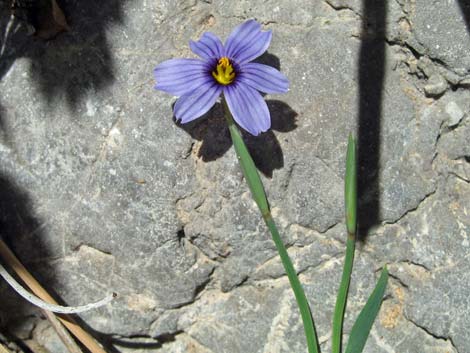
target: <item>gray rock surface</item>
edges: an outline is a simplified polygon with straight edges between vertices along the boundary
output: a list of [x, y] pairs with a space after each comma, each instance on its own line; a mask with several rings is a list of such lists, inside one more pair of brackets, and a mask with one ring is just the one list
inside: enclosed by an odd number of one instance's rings
[[[209, 30], [225, 38], [237, 23], [254, 17], [274, 32], [271, 46], [259, 61], [279, 68], [291, 81], [287, 95], [266, 95], [274, 129], [258, 137], [244, 136], [265, 183], [273, 214], [309, 298], [324, 352], [330, 348], [331, 319], [344, 256], [343, 178], [347, 134], [368, 127], [360, 149], [374, 152], [378, 159], [361, 172], [371, 184], [360, 197], [370, 216], [365, 242], [358, 246], [346, 321], [345, 338], [374, 285], [381, 267], [388, 263], [392, 276], [383, 305], [364, 352], [469, 352], [470, 344], [466, 328], [470, 325], [468, 266], [470, 190], [470, 41], [469, 10], [464, 1], [390, 0], [383, 12], [357, 0], [295, 1], [65, 1], [65, 8], [72, 30], [46, 43], [27, 36], [22, 26], [12, 31], [5, 42], [4, 32], [9, 18], [1, 1], [0, 24], [3, 50], [0, 59], [0, 223], [2, 237], [45, 286], [66, 304], [84, 304], [114, 290], [119, 297], [106, 307], [80, 315], [102, 343], [121, 352], [273, 353], [306, 351], [303, 330], [293, 295], [276, 251], [242, 177], [219, 103], [201, 119], [182, 127], [173, 121], [172, 106], [174, 97], [153, 90], [152, 68], [167, 58], [192, 56], [187, 43]], [[41, 315], [0, 282], [0, 331], [59, 353], [66, 351]], [[378, 114], [359, 114], [363, 106]]]

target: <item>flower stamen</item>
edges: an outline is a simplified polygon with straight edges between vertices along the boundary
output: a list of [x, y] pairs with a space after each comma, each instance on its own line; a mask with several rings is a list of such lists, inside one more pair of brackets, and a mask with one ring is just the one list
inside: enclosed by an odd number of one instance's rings
[[233, 82], [235, 78], [235, 72], [233, 66], [230, 61], [227, 57], [223, 57], [221, 58], [220, 58], [217, 65], [215, 69], [216, 70], [212, 72], [212, 75], [217, 82], [223, 85], [227, 85]]

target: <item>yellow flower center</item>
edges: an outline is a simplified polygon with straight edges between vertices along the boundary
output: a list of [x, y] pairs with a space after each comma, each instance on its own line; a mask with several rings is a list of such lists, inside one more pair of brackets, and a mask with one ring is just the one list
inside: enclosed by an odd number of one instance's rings
[[212, 72], [212, 75], [219, 84], [226, 85], [232, 83], [235, 78], [235, 72], [233, 67], [230, 61], [227, 57], [224, 57], [220, 58], [216, 67], [215, 71]]

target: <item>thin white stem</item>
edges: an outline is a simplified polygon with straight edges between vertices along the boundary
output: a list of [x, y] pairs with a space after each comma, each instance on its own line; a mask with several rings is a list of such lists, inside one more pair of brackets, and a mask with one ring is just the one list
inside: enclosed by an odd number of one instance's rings
[[54, 304], [50, 304], [45, 302], [29, 292], [20, 285], [7, 271], [4, 266], [0, 262], [0, 276], [4, 278], [7, 283], [20, 295], [29, 302], [34, 305], [42, 309], [50, 311], [55, 313], [62, 314], [74, 314], [83, 312], [98, 308], [107, 304], [111, 302], [116, 295], [114, 293], [110, 294], [104, 298], [97, 302], [75, 307], [69, 306], [63, 306]]

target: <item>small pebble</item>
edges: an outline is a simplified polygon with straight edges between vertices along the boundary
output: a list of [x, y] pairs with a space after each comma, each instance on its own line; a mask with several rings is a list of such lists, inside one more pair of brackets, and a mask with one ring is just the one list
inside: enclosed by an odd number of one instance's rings
[[458, 125], [462, 119], [464, 115], [464, 113], [460, 107], [453, 100], [446, 105], [445, 110], [449, 117], [448, 122], [448, 126], [451, 127]]
[[431, 97], [436, 97], [441, 95], [447, 90], [448, 86], [447, 82], [442, 76], [435, 74], [430, 77], [427, 84], [424, 87], [424, 89], [426, 96]]

